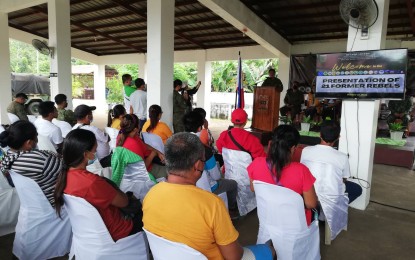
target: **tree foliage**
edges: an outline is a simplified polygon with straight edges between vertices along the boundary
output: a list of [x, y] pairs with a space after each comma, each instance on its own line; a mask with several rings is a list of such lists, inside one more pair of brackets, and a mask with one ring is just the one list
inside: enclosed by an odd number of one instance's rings
[[[268, 69], [273, 68], [278, 71], [278, 59], [259, 59], [257, 60], [242, 60], [242, 69], [244, 76], [244, 84], [246, 92], [253, 92], [253, 86], [260, 85], [264, 81], [268, 74]], [[237, 61], [216, 61], [212, 63], [212, 91], [221, 92], [231, 92], [235, 91], [237, 82]]]
[[36, 74], [49, 75], [50, 66], [49, 57], [45, 55], [38, 53], [36, 49], [29, 44], [15, 40], [11, 39], [9, 40], [10, 48], [10, 68], [12, 72], [19, 73], [27, 73]]
[[197, 63], [193, 62], [188, 62], [190, 63], [175, 63], [174, 66], [174, 80], [179, 79], [183, 81], [187, 81], [188, 85], [191, 86], [195, 86], [197, 83]]

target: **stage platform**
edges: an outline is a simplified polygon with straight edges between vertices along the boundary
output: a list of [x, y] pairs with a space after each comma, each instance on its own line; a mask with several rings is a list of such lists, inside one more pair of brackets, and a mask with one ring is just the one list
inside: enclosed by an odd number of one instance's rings
[[400, 146], [381, 144], [375, 144], [374, 163], [381, 164], [405, 167], [409, 169], [413, 169], [414, 162], [415, 148], [415, 137], [410, 136], [405, 138], [406, 142], [404, 146]]
[[[374, 163], [388, 165], [404, 167], [410, 169], [414, 169], [415, 143], [415, 137], [410, 136], [402, 140], [406, 140], [405, 146], [399, 146], [383, 144], [375, 144], [374, 159]], [[296, 154], [297, 157], [301, 158], [301, 150], [306, 146], [315, 145], [320, 143], [320, 137], [304, 136], [300, 136], [299, 154]]]

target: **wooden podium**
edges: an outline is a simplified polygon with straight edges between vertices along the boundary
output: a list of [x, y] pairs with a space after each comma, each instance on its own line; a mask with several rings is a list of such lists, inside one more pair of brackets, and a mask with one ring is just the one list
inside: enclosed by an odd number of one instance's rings
[[272, 131], [278, 126], [279, 118], [280, 97], [280, 93], [275, 86], [269, 86], [267, 87], [258, 87], [254, 88], [254, 93], [253, 112], [252, 121], [251, 132], [255, 135], [260, 139], [262, 144], [266, 145], [272, 137]]

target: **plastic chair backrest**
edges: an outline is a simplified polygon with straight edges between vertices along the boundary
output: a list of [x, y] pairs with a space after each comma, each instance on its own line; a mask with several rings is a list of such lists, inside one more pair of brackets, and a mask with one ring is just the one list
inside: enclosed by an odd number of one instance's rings
[[71, 244], [72, 233], [69, 219], [64, 207], [62, 213], [62, 218], [59, 218], [39, 186], [34, 180], [16, 173], [9, 171], [15, 185], [20, 201], [20, 208], [13, 247], [13, 254], [20, 259], [47, 259], [64, 255], [69, 252]]
[[109, 145], [111, 149], [111, 150], [115, 149], [116, 145], [116, 141], [119, 131], [118, 129], [113, 128], [109, 127], [105, 127], [105, 133], [107, 133], [109, 135], [110, 139]]
[[1, 211], [0, 218], [0, 236], [1, 236], [15, 232], [15, 228], [17, 223], [19, 210], [20, 206], [20, 201], [16, 189], [10, 186], [3, 174], [0, 174], [0, 213]]
[[[210, 184], [208, 179], [206, 170], [204, 170], [200, 179], [196, 182], [196, 186], [204, 190], [211, 192], [211, 189]], [[222, 199], [225, 204], [226, 208], [228, 208], [228, 200], [226, 192], [224, 192], [217, 195]]]
[[251, 211], [256, 208], [256, 204], [255, 193], [250, 190], [250, 181], [247, 170], [248, 165], [252, 162], [251, 156], [247, 153], [242, 151], [223, 148], [222, 153], [224, 161], [225, 171], [225, 178], [235, 180], [238, 184], [237, 202], [240, 215], [242, 216], [245, 215]]
[[150, 178], [144, 162], [145, 161], [140, 161], [140, 162], [129, 164], [126, 167], [124, 171], [123, 178], [120, 184], [120, 189], [124, 192], [130, 191], [134, 193], [135, 197], [140, 199], [142, 201], [148, 192], [155, 184]]
[[161, 137], [155, 134], [145, 132], [141, 132], [142, 136], [145, 143], [151, 146], [155, 149], [164, 154], [164, 145], [162, 140]]
[[62, 133], [62, 137], [65, 138], [66, 138], [66, 135], [72, 130], [72, 126], [67, 122], [65, 121], [54, 119], [52, 121], [53, 125], [54, 124], [60, 128]]
[[50, 151], [55, 153], [57, 152], [54, 146], [48, 137], [40, 135], [38, 135], [38, 148], [39, 150], [43, 150]]
[[18, 116], [14, 114], [10, 113], [7, 113], [10, 123], [11, 124], [15, 122], [20, 120]]
[[[318, 221], [314, 221], [308, 228], [306, 221], [304, 209], [304, 202], [301, 196], [290, 189], [279, 186], [258, 181], [253, 181], [258, 207], [257, 211], [260, 224], [260, 230], [258, 240], [259, 243], [264, 242], [270, 238], [272, 239], [277, 252], [278, 259], [320, 259], [319, 246], [319, 240]], [[260, 238], [262, 232], [263, 237]]]
[[144, 237], [144, 233], [142, 232], [126, 237], [114, 242], [98, 211], [92, 205], [82, 198], [66, 194], [64, 194], [64, 199], [68, 214], [72, 224], [73, 236], [73, 245], [69, 259], [72, 259], [73, 255], [75, 255], [76, 259], [90, 259], [94, 260], [101, 259], [148, 259], [148, 248]]
[[143, 228], [147, 236], [148, 241], [153, 254], [154, 260], [167, 260], [171, 259], [190, 260], [203, 260], [207, 259], [203, 254], [192, 248], [184, 244], [168, 240], [154, 234], [147, 230]]
[[337, 235], [343, 230], [347, 228], [348, 216], [348, 204], [349, 200], [347, 194], [346, 196], [342, 175], [342, 170], [329, 163], [316, 161], [307, 161], [309, 160], [301, 162], [306, 165], [316, 179], [314, 186], [326, 220], [330, 228], [331, 234], [330, 239], [334, 240]]

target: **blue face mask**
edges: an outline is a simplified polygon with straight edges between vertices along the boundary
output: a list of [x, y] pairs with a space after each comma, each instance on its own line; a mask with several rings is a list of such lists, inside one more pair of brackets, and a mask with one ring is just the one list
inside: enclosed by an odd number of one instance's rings
[[94, 155], [94, 159], [90, 160], [88, 160], [88, 164], [86, 165], [91, 165], [92, 164], [97, 160], [97, 156], [95, 152]]

